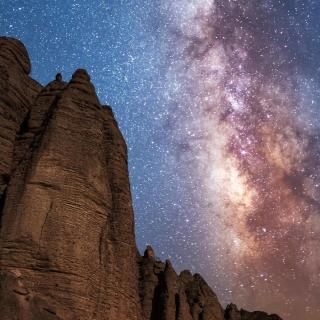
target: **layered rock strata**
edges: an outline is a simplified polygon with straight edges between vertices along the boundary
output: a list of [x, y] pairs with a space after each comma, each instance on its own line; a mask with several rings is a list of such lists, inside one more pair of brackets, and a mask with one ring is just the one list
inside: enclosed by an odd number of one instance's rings
[[31, 68], [27, 52], [23, 44], [14, 39], [2, 37], [0, 41], [0, 208], [1, 226], [0, 249], [0, 320], [52, 320], [56, 319], [71, 320], [93, 319], [98, 320], [225, 320], [277, 320], [281, 318], [261, 313], [250, 313], [231, 305], [224, 310], [213, 292], [202, 278], [187, 271], [177, 275], [168, 260], [165, 264], [156, 260], [152, 248], [148, 247], [143, 257], [136, 250], [132, 204], [128, 175], [127, 148], [110, 107], [101, 106], [87, 72], [80, 69], [75, 72], [69, 82], [63, 82], [60, 74], [44, 88], [29, 76]]

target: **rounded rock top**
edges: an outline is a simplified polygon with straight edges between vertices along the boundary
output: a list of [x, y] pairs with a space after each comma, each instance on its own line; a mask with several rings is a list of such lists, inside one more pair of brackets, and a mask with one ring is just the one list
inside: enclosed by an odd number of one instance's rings
[[10, 52], [16, 61], [23, 69], [27, 74], [30, 74], [31, 70], [31, 65], [28, 53], [26, 48], [23, 43], [19, 40], [14, 38], [6, 37], [0, 37], [0, 46], [1, 50], [6, 49], [7, 52]]
[[55, 81], [62, 82], [62, 74], [61, 73], [57, 73], [55, 77]]
[[79, 78], [83, 79], [84, 80], [89, 81], [91, 80], [90, 76], [86, 70], [84, 69], [77, 69], [72, 76], [72, 79]]
[[155, 254], [153, 248], [149, 245], [148, 245], [144, 253], [144, 257], [149, 258], [155, 258]]

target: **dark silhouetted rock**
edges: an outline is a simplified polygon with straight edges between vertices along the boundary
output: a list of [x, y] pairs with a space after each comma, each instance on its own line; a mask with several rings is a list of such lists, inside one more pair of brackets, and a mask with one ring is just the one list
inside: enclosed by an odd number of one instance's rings
[[59, 74], [56, 74], [56, 76], [55, 80], [58, 82], [62, 82], [62, 77], [61, 73], [57, 73]]
[[69, 82], [64, 82], [60, 73], [44, 88], [29, 76], [31, 68], [27, 52], [23, 44], [14, 39], [2, 37], [0, 43], [0, 206], [1, 227], [0, 248], [0, 320], [219, 320], [279, 320], [279, 317], [259, 312], [250, 313], [231, 305], [224, 311], [216, 296], [200, 275], [184, 271], [178, 276], [169, 261], [159, 262], [149, 245], [142, 257], [136, 249], [133, 214], [127, 163], [127, 148], [110, 107], [101, 106], [87, 72], [82, 69], [76, 71]]
[[250, 312], [247, 311], [242, 309], [239, 311], [236, 305], [232, 304], [231, 304], [226, 307], [225, 314], [225, 320], [280, 320], [282, 319], [278, 316], [273, 314], [271, 315], [266, 314], [268, 313], [258, 311]]
[[231, 304], [227, 306], [225, 312], [225, 319], [228, 320], [241, 320], [241, 316], [240, 312], [235, 304]]

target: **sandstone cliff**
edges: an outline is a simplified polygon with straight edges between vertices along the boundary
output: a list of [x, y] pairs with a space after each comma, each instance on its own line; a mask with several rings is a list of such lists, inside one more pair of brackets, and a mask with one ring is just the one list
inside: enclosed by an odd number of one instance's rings
[[177, 275], [168, 260], [165, 264], [156, 260], [151, 246], [146, 249], [144, 256], [140, 256], [136, 248], [132, 205], [128, 174], [126, 145], [109, 106], [101, 106], [87, 72], [80, 69], [76, 71], [69, 82], [63, 82], [59, 73], [54, 81], [43, 87], [29, 76], [31, 68], [27, 52], [23, 44], [14, 39], [2, 37], [0, 43], [0, 226], [0, 320], [77, 319], [114, 320], [161, 320], [279, 320], [278, 316], [258, 312], [250, 313], [231, 305], [224, 310], [213, 292], [202, 278], [187, 271]]

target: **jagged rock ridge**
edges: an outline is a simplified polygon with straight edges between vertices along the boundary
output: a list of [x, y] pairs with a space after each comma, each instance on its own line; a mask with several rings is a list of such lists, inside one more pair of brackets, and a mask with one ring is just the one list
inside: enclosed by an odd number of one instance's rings
[[58, 319], [71, 320], [86, 319], [105, 320], [125, 320], [129, 319], [156, 320], [279, 320], [278, 316], [259, 312], [250, 313], [231, 305], [224, 310], [213, 292], [202, 278], [187, 271], [177, 275], [168, 260], [165, 264], [156, 260], [152, 248], [148, 247], [143, 257], [136, 250], [132, 205], [127, 166], [127, 148], [110, 107], [101, 106], [87, 72], [80, 69], [76, 71], [69, 82], [63, 82], [60, 74], [44, 88], [29, 76], [31, 67], [27, 52], [23, 44], [13, 38], [1, 37], [0, 42], [0, 208], [1, 226], [0, 249], [0, 319], [5, 320]]

